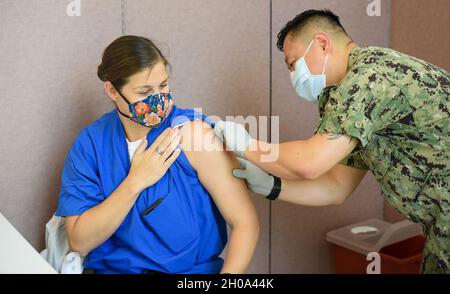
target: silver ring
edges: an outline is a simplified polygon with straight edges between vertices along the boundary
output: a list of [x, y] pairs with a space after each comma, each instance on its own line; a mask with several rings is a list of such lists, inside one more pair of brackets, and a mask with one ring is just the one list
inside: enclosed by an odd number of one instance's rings
[[158, 146], [156, 149], [157, 154], [160, 156], [163, 154], [163, 151], [160, 150]]

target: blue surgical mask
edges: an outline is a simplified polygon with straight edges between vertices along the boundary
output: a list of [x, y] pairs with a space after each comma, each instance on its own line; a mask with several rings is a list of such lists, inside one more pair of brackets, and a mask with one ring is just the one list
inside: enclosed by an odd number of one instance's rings
[[326, 56], [323, 70], [321, 75], [313, 75], [306, 64], [305, 57], [312, 45], [314, 41], [311, 41], [303, 57], [298, 60], [295, 64], [295, 71], [291, 72], [291, 78], [292, 84], [295, 89], [297, 94], [308, 101], [316, 103], [318, 102], [318, 98], [323, 89], [326, 87], [326, 78], [325, 74], [324, 74], [328, 58], [328, 55]]

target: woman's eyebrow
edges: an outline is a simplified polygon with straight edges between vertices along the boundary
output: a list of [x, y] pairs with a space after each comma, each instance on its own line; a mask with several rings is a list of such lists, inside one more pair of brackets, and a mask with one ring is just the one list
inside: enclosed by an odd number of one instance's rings
[[[133, 88], [134, 90], [146, 88], [152, 88], [152, 86], [150, 85], [144, 85], [136, 87]], [[163, 84], [167, 82], [169, 77], [168, 76], [165, 80], [160, 83], [160, 85]]]
[[140, 85], [142, 86], [133, 87], [133, 90], [135, 90], [147, 88], [151, 88], [151, 86], [149, 85]]

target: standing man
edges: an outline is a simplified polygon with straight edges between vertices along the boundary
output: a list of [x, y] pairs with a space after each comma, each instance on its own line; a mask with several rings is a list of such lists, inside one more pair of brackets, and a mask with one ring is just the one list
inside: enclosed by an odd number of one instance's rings
[[[419, 59], [386, 48], [368, 47], [358, 47], [347, 34], [336, 15], [327, 10], [309, 10], [298, 15], [284, 26], [278, 35], [277, 47], [284, 53], [286, 65], [291, 74], [291, 81], [298, 95], [307, 100], [318, 104], [320, 119], [319, 125], [314, 135], [308, 139], [283, 143], [276, 145], [252, 139], [242, 125], [231, 122], [219, 122], [214, 131], [240, 158], [242, 169], [233, 170], [234, 176], [246, 179], [248, 187], [272, 200], [278, 199], [302, 205], [320, 206], [341, 204], [357, 187], [368, 169], [373, 173], [385, 197], [400, 212], [411, 220], [422, 225], [427, 238], [422, 269], [422, 273], [450, 273], [450, 75], [445, 70]], [[270, 152], [271, 148], [278, 148], [279, 156], [274, 162], [262, 162], [261, 156]]]

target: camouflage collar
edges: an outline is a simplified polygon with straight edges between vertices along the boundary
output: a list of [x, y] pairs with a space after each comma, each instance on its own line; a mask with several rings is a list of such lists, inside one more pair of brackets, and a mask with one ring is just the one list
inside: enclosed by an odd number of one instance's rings
[[348, 72], [353, 67], [355, 63], [357, 58], [361, 52], [362, 48], [363, 47], [356, 47], [354, 48], [353, 48], [349, 55], [348, 68]]
[[[333, 86], [329, 86], [324, 89], [319, 97], [319, 114], [322, 114], [329, 99], [329, 94], [332, 89], [337, 87], [339, 85], [331, 85]], [[353, 48], [349, 55], [348, 68], [347, 73], [353, 67], [356, 61], [356, 60], [361, 52], [362, 47], [357, 47]]]
[[329, 95], [331, 90], [337, 86], [335, 85], [331, 85], [333, 86], [329, 86], [323, 89], [319, 97], [318, 106], [319, 104], [319, 112], [320, 116], [322, 114], [329, 99]]

